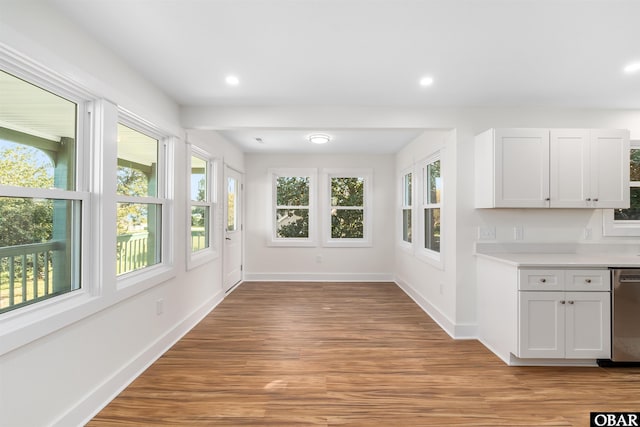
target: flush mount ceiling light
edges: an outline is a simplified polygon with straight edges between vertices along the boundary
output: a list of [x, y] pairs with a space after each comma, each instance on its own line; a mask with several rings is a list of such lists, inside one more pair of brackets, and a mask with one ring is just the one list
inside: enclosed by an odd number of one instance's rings
[[225, 81], [228, 85], [233, 86], [237, 86], [239, 83], [239, 79], [238, 77], [233, 75], [230, 75], [225, 78]]
[[425, 76], [421, 78], [419, 82], [420, 86], [421, 86], [425, 87], [430, 86], [434, 83], [434, 79], [432, 77], [428, 76]]
[[636, 72], [640, 71], [640, 62], [636, 62], [628, 65], [623, 69], [624, 72], [628, 74], [636, 73]]
[[309, 142], [316, 144], [324, 144], [330, 141], [331, 139], [329, 135], [323, 134], [312, 134], [307, 137], [307, 138]]

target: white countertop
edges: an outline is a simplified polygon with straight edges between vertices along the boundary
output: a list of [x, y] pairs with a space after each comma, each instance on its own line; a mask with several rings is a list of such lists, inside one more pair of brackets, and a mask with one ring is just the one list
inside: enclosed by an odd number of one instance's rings
[[640, 255], [634, 254], [600, 253], [591, 253], [587, 254], [573, 253], [501, 253], [476, 253], [476, 256], [509, 264], [518, 267], [582, 267], [586, 268], [619, 267], [631, 267], [640, 268]]

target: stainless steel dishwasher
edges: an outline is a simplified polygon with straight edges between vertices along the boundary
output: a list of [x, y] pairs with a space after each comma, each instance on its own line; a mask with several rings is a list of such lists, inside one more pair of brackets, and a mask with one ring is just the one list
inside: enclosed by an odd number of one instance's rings
[[612, 269], [612, 355], [611, 360], [614, 362], [640, 362], [640, 269]]

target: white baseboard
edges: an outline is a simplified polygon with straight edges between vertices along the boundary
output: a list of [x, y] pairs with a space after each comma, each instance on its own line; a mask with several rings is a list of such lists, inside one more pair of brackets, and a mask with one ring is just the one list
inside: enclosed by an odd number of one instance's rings
[[416, 302], [420, 308], [424, 311], [450, 336], [455, 339], [477, 339], [477, 325], [473, 324], [456, 324], [437, 308], [434, 306], [418, 292], [407, 282], [400, 278], [396, 277], [395, 282], [406, 294]]
[[244, 273], [243, 281], [274, 281], [297, 282], [393, 282], [393, 275], [390, 273]]
[[224, 299], [224, 292], [220, 291], [174, 327], [135, 357], [107, 380], [98, 386], [83, 399], [50, 425], [55, 426], [82, 426], [89, 422], [93, 417], [130, 384], [143, 372], [197, 324]]

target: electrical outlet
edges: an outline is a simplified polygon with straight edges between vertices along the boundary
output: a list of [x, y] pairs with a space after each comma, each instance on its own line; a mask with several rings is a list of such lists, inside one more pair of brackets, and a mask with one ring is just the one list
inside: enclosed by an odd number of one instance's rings
[[478, 240], [495, 240], [496, 238], [496, 228], [494, 227], [479, 227], [478, 230]]
[[523, 226], [519, 225], [521, 226], [515, 226], [514, 229], [514, 240], [518, 240], [517, 241], [525, 239], [524, 238], [524, 230]]
[[590, 228], [585, 228], [584, 231], [584, 238], [585, 240], [589, 240], [592, 239], [592, 229]]
[[156, 314], [158, 315], [162, 315], [164, 310], [164, 300], [162, 299], [158, 299], [156, 302]]

